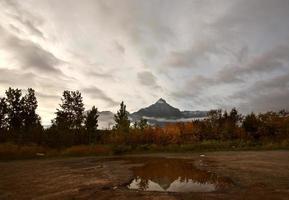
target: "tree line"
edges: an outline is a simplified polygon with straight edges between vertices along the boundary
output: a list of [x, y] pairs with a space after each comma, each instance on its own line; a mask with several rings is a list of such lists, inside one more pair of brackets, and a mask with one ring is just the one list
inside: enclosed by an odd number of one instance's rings
[[[5, 97], [0, 98], [0, 142], [30, 143], [34, 143], [42, 145], [47, 145], [53, 147], [58, 147], [82, 144], [96, 143], [100, 141], [100, 138], [103, 131], [98, 130], [98, 119], [99, 115], [97, 109], [94, 105], [90, 110], [85, 111], [82, 94], [78, 91], [64, 91], [61, 100], [61, 102], [55, 113], [56, 117], [52, 120], [51, 127], [45, 130], [41, 124], [41, 118], [36, 112], [38, 106], [38, 102], [35, 94], [35, 90], [28, 88], [25, 95], [22, 90], [10, 88], [5, 92]], [[115, 116], [116, 125], [113, 129], [123, 132], [129, 131], [130, 123], [128, 119], [128, 113], [123, 102], [120, 105], [120, 109]]]
[[35, 92], [32, 88], [28, 88], [25, 93], [19, 89], [9, 88], [5, 93], [4, 97], [0, 98], [0, 142], [11, 142], [19, 144], [25, 144], [30, 143], [58, 148], [82, 144], [94, 144], [98, 143], [111, 144], [153, 144], [160, 145], [175, 144], [196, 143], [207, 140], [216, 140], [220, 141], [237, 140], [247, 140], [256, 142], [265, 140], [274, 141], [289, 141], [289, 113], [284, 110], [277, 112], [269, 112], [257, 114], [253, 113], [246, 115], [241, 115], [235, 107], [229, 112], [221, 110], [213, 110], [209, 112], [206, 119], [181, 123], [173, 123], [167, 124], [163, 127], [154, 126], [150, 126], [144, 118], [131, 124], [125, 103], [121, 101], [120, 108], [114, 117], [116, 123], [112, 130], [98, 130], [98, 119], [99, 115], [96, 106], [92, 106], [91, 110], [85, 111], [82, 94], [78, 91], [64, 91], [62, 96], [60, 105], [55, 111], [56, 116], [52, 121], [51, 127], [44, 129], [41, 123], [41, 118], [36, 112], [38, 104]]

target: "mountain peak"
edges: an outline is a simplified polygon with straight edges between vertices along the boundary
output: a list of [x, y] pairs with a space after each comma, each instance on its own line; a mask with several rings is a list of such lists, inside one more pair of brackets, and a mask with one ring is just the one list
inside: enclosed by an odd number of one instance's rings
[[160, 104], [166, 103], [166, 101], [162, 98], [161, 98], [155, 103]]
[[179, 109], [175, 108], [170, 105], [162, 98], [160, 98], [157, 102], [145, 108], [143, 108], [132, 114], [135, 115], [144, 117], [152, 117], [169, 118], [175, 118], [182, 117], [182, 115]]
[[[156, 124], [163, 125], [163, 124], [175, 121], [175, 122], [180, 121], [184, 121], [193, 120], [189, 118], [200, 117], [204, 117], [208, 114], [207, 113], [206, 111], [181, 111], [177, 108], [174, 107], [169, 104], [162, 98], [161, 98], [153, 104], [147, 107], [141, 109], [129, 115], [132, 121], [137, 121], [141, 119], [142, 118], [147, 119], [150, 124]], [[172, 120], [174, 121], [169, 121]]]

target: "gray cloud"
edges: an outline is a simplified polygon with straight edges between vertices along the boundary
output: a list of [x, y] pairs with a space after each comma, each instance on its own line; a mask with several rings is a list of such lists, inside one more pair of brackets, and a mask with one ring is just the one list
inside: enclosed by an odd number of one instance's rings
[[85, 64], [89, 67], [84, 69], [83, 68], [83, 73], [85, 77], [90, 77], [100, 79], [104, 79], [112, 81], [114, 80], [114, 76], [113, 75], [114, 69], [112, 70], [104, 70], [104, 67], [102, 65], [96, 64]]
[[90, 88], [86, 88], [82, 89], [83, 92], [87, 94], [92, 98], [98, 99], [102, 100], [110, 106], [115, 106], [119, 105], [119, 102], [118, 102], [114, 100], [106, 94], [105, 93], [105, 92], [98, 88], [94, 87], [88, 87]]
[[237, 73], [246, 74], [257, 72], [266, 72], [282, 68], [289, 62], [289, 46], [285, 45], [280, 45], [275, 47], [269, 51], [262, 54], [261, 55], [254, 58], [246, 65], [242, 68], [243, 67], [238, 68]]
[[29, 30], [30, 34], [32, 34], [42, 38], [44, 38], [44, 36], [42, 32], [34, 26], [35, 25], [31, 23], [33, 22], [24, 19], [18, 16], [14, 16], [12, 17], [21, 23], [21, 24], [25, 26], [25, 28]]
[[[289, 46], [285, 45], [278, 45], [272, 49], [259, 55], [252, 57], [248, 62], [244, 63], [241, 62], [231, 66], [229, 65], [225, 66], [224, 68], [220, 70], [215, 78], [214, 83], [218, 84], [219, 83], [224, 83], [245, 82], [244, 77], [256, 74], [267, 74], [273, 71], [285, 69], [288, 67], [289, 61]], [[240, 56], [237, 56], [239, 61], [240, 60]], [[241, 57], [243, 53], [241, 50]]]
[[47, 94], [42, 92], [36, 91], [36, 96], [44, 99], [48, 99], [53, 100], [60, 99], [61, 97], [57, 95]]
[[210, 40], [203, 41], [201, 40], [194, 44], [193, 45], [190, 49], [181, 51], [173, 51], [168, 55], [168, 59], [164, 62], [164, 66], [179, 67], [195, 67], [199, 64], [198, 62], [202, 59], [208, 59], [209, 54], [217, 54], [222, 50], [217, 48], [217, 41], [212, 40], [208, 39]]
[[104, 79], [108, 79], [112, 80], [113, 78], [112, 74], [106, 73], [97, 72], [92, 70], [88, 71], [86, 74], [87, 76], [91, 76]]
[[9, 9], [7, 12], [9, 16], [17, 22], [21, 27], [16, 27], [18, 25], [14, 24], [13, 27], [15, 27], [19, 30], [22, 28], [26, 30], [31, 34], [41, 38], [44, 38], [44, 36], [42, 32], [36, 26], [41, 24], [41, 20], [35, 16], [34, 16], [29, 12], [21, 7], [21, 6], [17, 1], [13, 0], [4, 0], [0, 2], [0, 6], [2, 3], [2, 6]]
[[[261, 54], [257, 56], [253, 56], [247, 63], [241, 62], [231, 66], [230, 65], [226, 66], [218, 72], [217, 76], [215, 77], [213, 82], [216, 84], [245, 82], [249, 76], [256, 74], [260, 75], [261, 74], [267, 74], [275, 71], [287, 69], [289, 62], [289, 46], [285, 45], [279, 45], [268, 51]], [[240, 60], [240, 56], [242, 57], [243, 52], [241, 51], [239, 56], [237, 56], [237, 60]]]
[[239, 106], [242, 110], [247, 111], [262, 111], [272, 110], [289, 109], [289, 71], [286, 73], [267, 80], [260, 80], [250, 87], [244, 89], [232, 95], [230, 98], [241, 102]]
[[47, 51], [40, 46], [31, 41], [21, 39], [11, 34], [0, 27], [0, 32], [3, 37], [0, 40], [0, 47], [4, 49], [12, 55], [13, 57], [19, 64], [23, 69], [32, 69], [38, 71], [53, 73], [57, 73], [61, 74], [61, 71], [56, 67], [60, 64], [65, 63], [54, 56], [51, 52]]
[[125, 52], [125, 50], [124, 46], [119, 43], [119, 42], [116, 41], [114, 42], [116, 50], [122, 54], [126, 53]]
[[0, 84], [3, 84], [7, 86], [15, 86], [13, 85], [19, 86], [34, 85], [35, 78], [35, 74], [29, 72], [29, 73], [24, 72], [24, 73], [18, 70], [8, 69], [1, 69], [0, 67], [0, 75], [1, 73], [0, 80]]
[[[236, 55], [238, 61], [242, 60], [242, 61], [232, 66], [228, 65], [223, 68], [214, 75], [208, 77], [201, 75], [195, 76], [186, 83], [186, 89], [180, 91], [172, 92], [172, 96], [178, 99], [189, 97], [193, 98], [197, 102], [201, 102], [197, 99], [202, 99], [201, 103], [208, 102], [209, 97], [207, 93], [209, 89], [221, 87], [225, 84], [230, 86], [235, 85], [237, 86], [233, 93], [227, 93], [226, 91], [222, 91], [212, 102], [216, 103], [218, 101], [221, 106], [227, 107], [228, 105], [235, 106], [239, 106], [244, 111], [248, 111], [250, 106], [252, 111], [253, 109], [265, 111], [266, 107], [271, 109], [276, 108], [288, 108], [286, 101], [289, 85], [288, 86], [289, 77], [286, 71], [289, 71], [289, 46], [283, 45], [278, 45], [272, 49], [257, 56], [253, 57], [246, 62], [239, 58], [244, 56]], [[248, 81], [253, 79], [249, 77], [255, 77], [255, 74], [262, 79], [262, 74], [265, 76], [271, 76], [272, 72], [280, 73], [285, 72], [285, 75], [274, 77], [269, 79], [267, 78], [259, 80], [253, 80], [253, 85], [250, 86]], [[243, 85], [247, 85], [245, 90]], [[258, 104], [258, 100], [263, 103]], [[240, 54], [244, 54], [241, 50]]]
[[172, 96], [173, 96], [179, 99], [181, 98], [188, 97], [196, 97], [200, 95], [208, 86], [213, 85], [216, 81], [216, 80], [212, 78], [208, 78], [200, 75], [199, 76], [195, 76], [185, 84], [185, 88], [187, 88], [182, 90], [172, 92]]
[[[117, 102], [107, 94], [112, 94], [126, 101], [130, 108], [136, 109], [155, 101], [156, 96], [171, 96], [181, 109], [192, 109], [196, 107], [206, 109], [217, 107], [238, 106], [244, 110], [252, 109], [261, 110], [287, 106], [286, 101], [288, 94], [286, 73], [288, 73], [289, 65], [288, 52], [289, 42], [289, 4], [288, 0], [201, 0], [187, 1], [163, 0], [153, 1], [131, 0], [84, 0], [80, 3], [76, 0], [66, 0], [56, 1], [44, 0], [40, 1], [0, 0], [0, 22], [1, 26], [0, 31], [0, 88], [10, 85], [34, 86], [41, 91], [50, 90], [41, 97], [45, 104], [39, 107], [43, 115], [52, 118], [46, 113], [55, 111], [55, 107], [47, 105], [58, 105], [54, 97], [65, 89], [74, 90], [78, 88], [86, 88], [88, 102], [98, 99], [99, 106], [114, 109]], [[95, 85], [100, 88], [89, 87]]]
[[268, 93], [252, 96], [248, 97], [250, 98], [245, 98], [245, 102], [240, 104], [239, 106], [242, 111], [246, 111], [248, 112], [253, 111], [257, 112], [276, 111], [283, 109], [288, 110], [289, 108], [288, 97], [289, 99], [289, 90], [287, 89], [286, 89], [282, 91], [275, 91], [277, 90]]
[[161, 87], [157, 84], [157, 80], [156, 78], [151, 72], [147, 71], [142, 71], [144, 72], [139, 72], [137, 75], [139, 82], [143, 85], [155, 88], [156, 89], [160, 88]]
[[[288, 24], [282, 24], [283, 27], [279, 26], [282, 21], [288, 16], [288, 12], [289, 2], [286, 0], [278, 0], [274, 1], [268, 0], [236, 0], [237, 1], [232, 1], [233, 3], [231, 7], [223, 17], [214, 24], [221, 28], [227, 27], [227, 29], [233, 29], [246, 27], [250, 29], [245, 31], [255, 30], [264, 28], [264, 29], [268, 28], [275, 23], [276, 27], [280, 28], [284, 28], [288, 27]], [[261, 35], [266, 33], [260, 33]]]

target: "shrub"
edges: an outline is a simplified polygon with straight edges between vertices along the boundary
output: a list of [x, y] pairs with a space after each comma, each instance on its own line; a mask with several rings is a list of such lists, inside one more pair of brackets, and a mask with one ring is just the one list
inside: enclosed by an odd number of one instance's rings
[[130, 152], [131, 150], [132, 152], [132, 147], [129, 145], [117, 145], [113, 147], [113, 154], [118, 155]]
[[10, 143], [5, 143], [0, 145], [0, 159], [7, 159], [26, 158], [30, 158], [41, 157], [47, 154], [48, 149], [45, 148], [37, 145], [32, 144], [30, 145], [18, 145]]

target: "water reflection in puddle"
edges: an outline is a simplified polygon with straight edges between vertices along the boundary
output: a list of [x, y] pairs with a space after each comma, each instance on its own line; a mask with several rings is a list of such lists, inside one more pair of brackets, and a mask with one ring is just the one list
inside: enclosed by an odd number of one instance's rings
[[231, 179], [219, 176], [213, 173], [198, 169], [188, 160], [182, 159], [176, 159], [154, 158], [147, 161], [144, 166], [131, 168], [135, 177], [128, 186], [129, 189], [132, 189], [146, 191], [178, 192], [212, 192], [221, 189], [225, 189], [233, 185], [233, 183]]

